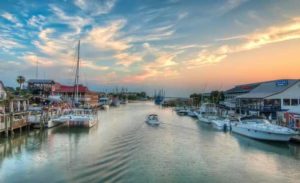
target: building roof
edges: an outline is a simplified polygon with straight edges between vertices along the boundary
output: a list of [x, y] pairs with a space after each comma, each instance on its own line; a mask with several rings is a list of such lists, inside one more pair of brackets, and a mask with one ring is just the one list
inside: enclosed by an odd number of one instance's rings
[[259, 86], [260, 83], [252, 83], [250, 84], [238, 85], [226, 91], [225, 90], [225, 94], [241, 94], [250, 92], [252, 90], [258, 86]]
[[293, 79], [287, 80], [289, 79], [282, 79], [284, 80], [279, 80], [264, 82], [260, 84], [255, 88], [249, 92], [249, 93], [238, 96], [237, 98], [247, 98], [262, 99], [272, 95], [280, 93], [284, 91], [295, 84], [295, 83], [300, 80]]
[[[62, 85], [58, 83], [57, 82], [53, 90], [54, 92], [67, 93], [74, 93], [74, 92], [76, 88], [75, 86]], [[82, 93], [89, 92], [89, 90], [86, 86], [80, 85], [78, 85], [78, 92]]]
[[42, 79], [32, 79], [28, 80], [28, 83], [31, 84], [55, 84], [55, 81], [54, 80]]

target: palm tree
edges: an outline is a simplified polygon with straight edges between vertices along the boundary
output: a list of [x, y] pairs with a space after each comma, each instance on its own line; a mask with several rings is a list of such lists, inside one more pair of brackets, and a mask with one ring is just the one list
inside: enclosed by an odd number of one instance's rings
[[16, 80], [19, 85], [20, 88], [20, 90], [23, 84], [26, 80], [24, 76], [18, 76]]

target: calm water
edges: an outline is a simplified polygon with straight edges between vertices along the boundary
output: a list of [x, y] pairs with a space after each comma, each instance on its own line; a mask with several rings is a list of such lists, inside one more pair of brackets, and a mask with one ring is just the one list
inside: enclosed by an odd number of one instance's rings
[[[0, 144], [0, 182], [123, 182], [235, 182], [300, 182], [300, 146], [293, 144], [278, 144], [261, 142], [232, 134], [215, 131], [211, 126], [200, 123], [188, 117], [180, 117], [170, 109], [162, 109], [150, 103], [136, 103], [116, 108], [112, 108], [108, 111], [101, 111], [100, 116], [101, 123], [90, 129], [70, 129], [63, 127], [59, 127], [43, 132], [37, 131], [23, 134], [9, 140], [1, 139]], [[144, 123], [145, 116], [150, 113], [157, 113], [163, 123], [158, 127], [151, 127]]]

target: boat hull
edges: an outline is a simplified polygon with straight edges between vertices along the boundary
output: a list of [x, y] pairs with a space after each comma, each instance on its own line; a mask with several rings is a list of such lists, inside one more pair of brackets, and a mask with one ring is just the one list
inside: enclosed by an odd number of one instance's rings
[[230, 126], [231, 125], [227, 122], [220, 120], [213, 120], [212, 123], [212, 125], [215, 129], [220, 130], [225, 130], [223, 131], [229, 130]]
[[66, 125], [69, 127], [82, 127], [89, 128], [93, 127], [96, 123], [96, 120], [89, 120], [83, 121], [79, 120], [81, 121], [77, 120], [79, 121], [75, 120], [69, 120], [71, 121], [67, 121]]
[[154, 126], [158, 126], [160, 124], [159, 121], [153, 120], [146, 120], [146, 123], [149, 125]]
[[235, 133], [248, 137], [259, 140], [273, 141], [277, 141], [286, 142], [290, 140], [294, 135], [295, 134], [283, 134], [267, 132], [251, 129], [246, 128], [233, 125], [232, 127], [232, 131]]

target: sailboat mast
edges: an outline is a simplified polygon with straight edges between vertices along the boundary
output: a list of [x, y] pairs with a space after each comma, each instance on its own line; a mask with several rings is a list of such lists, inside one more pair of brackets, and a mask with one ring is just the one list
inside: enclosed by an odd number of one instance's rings
[[78, 96], [79, 88], [78, 83], [79, 85], [79, 70], [80, 54], [80, 39], [78, 43], [77, 58], [76, 70], [75, 77], [75, 87], [74, 85], [75, 92], [75, 96], [74, 94], [75, 98], [75, 101], [78, 102]]

